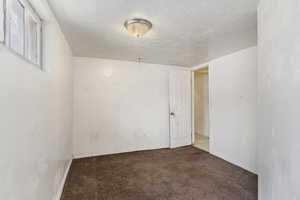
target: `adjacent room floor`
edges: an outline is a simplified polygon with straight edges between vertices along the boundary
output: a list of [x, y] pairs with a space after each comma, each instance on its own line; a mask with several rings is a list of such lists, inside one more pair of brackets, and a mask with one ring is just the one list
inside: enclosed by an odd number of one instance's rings
[[209, 137], [200, 135], [199, 134], [195, 134], [195, 138], [194, 145], [195, 147], [203, 150], [207, 152], [209, 152]]
[[257, 200], [257, 176], [236, 166], [193, 147], [184, 147], [172, 150], [166, 149], [127, 153], [74, 160], [67, 179], [62, 197], [62, 200]]

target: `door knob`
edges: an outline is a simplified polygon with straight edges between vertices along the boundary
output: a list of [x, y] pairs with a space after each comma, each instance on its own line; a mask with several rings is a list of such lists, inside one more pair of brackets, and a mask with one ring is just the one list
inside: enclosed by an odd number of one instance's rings
[[175, 113], [173, 112], [170, 113], [171, 116], [175, 116]]

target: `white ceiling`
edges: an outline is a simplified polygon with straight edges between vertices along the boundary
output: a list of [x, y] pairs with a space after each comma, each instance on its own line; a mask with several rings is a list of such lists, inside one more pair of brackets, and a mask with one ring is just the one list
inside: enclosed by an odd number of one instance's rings
[[[258, 0], [140, 0], [48, 0], [70, 44], [75, 56], [86, 57], [92, 57], [133, 61], [137, 61], [137, 58], [142, 58], [142, 62], [183, 66], [190, 67], [230, 53], [245, 48], [255, 45], [257, 41], [256, 30], [256, 9]], [[123, 25], [125, 20], [136, 17], [150, 20], [153, 24], [153, 29], [149, 32], [141, 39], [136, 38], [128, 34]]]

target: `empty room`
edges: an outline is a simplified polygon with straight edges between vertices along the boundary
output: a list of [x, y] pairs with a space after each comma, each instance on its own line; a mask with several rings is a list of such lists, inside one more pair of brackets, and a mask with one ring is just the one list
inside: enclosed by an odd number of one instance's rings
[[300, 126], [300, 0], [191, 0], [185, 1], [163, 0], [85, 0], [0, 0], [0, 200], [300, 200]]

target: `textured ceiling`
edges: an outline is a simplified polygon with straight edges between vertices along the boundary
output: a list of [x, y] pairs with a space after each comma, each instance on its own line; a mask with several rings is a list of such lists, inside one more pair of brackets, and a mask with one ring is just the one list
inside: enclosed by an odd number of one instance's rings
[[[48, 0], [49, 3], [58, 19], [75, 56], [90, 57], [135, 61], [140, 57], [143, 62], [183, 66], [190, 67], [230, 53], [241, 49], [255, 45], [257, 41], [256, 29], [256, 9], [258, 0], [140, 0]], [[153, 24], [153, 29], [144, 36], [144, 38], [139, 39], [129, 35], [123, 25], [125, 20], [138, 17], [150, 20]]]

